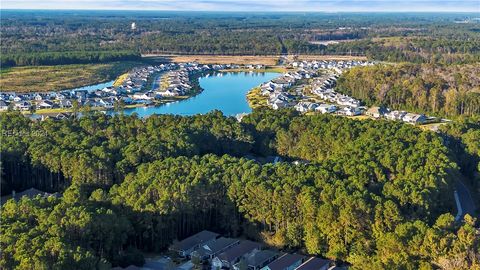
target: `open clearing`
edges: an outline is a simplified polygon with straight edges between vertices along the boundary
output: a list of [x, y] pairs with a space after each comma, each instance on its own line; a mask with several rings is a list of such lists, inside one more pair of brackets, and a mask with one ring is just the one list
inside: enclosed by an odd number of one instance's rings
[[[252, 55], [246, 56], [218, 55], [189, 55], [147, 54], [142, 56], [147, 59], [150, 59], [162, 62], [190, 62], [195, 61], [204, 64], [237, 64], [241, 65], [254, 64], [252, 65], [261, 64], [271, 66], [277, 65], [278, 60], [280, 59], [280, 55], [262, 56], [256, 56]], [[328, 55], [289, 55], [288, 58], [291, 59], [295, 58], [301, 60], [367, 60], [367, 58], [363, 56]]]
[[4, 70], [0, 74], [0, 89], [4, 92], [12, 91], [19, 92], [36, 92], [55, 91], [73, 88], [100, 83], [115, 79], [118, 75], [123, 73], [135, 66], [140, 64], [140, 62], [112, 62], [114, 63], [96, 64], [81, 64], [67, 65], [45, 66], [37, 66], [15, 67]]

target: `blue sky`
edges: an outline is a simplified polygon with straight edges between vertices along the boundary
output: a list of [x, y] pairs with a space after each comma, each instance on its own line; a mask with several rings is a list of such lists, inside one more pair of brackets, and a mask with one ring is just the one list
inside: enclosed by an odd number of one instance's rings
[[220, 11], [325, 11], [329, 12], [356, 11], [393, 11], [397, 12], [422, 11], [463, 12], [480, 12], [480, 0], [464, 0], [460, 1], [442, 0], [331, 0], [295, 0], [291, 1], [283, 0], [1, 0], [1, 9], [96, 9], [143, 10], [177, 10]]

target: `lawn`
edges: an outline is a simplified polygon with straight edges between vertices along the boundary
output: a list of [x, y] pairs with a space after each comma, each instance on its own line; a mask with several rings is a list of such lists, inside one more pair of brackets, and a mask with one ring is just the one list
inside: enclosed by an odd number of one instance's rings
[[71, 65], [39, 66], [15, 67], [0, 71], [0, 90], [5, 92], [9, 91], [22, 92], [35, 92], [54, 91], [79, 87], [108, 81], [116, 79], [120, 74], [124, 73], [133, 67], [142, 63], [129, 61], [127, 62], [118, 62], [99, 64], [77, 64]]
[[255, 87], [257, 88], [254, 88], [247, 93], [247, 99], [249, 106], [253, 109], [259, 108], [260, 107], [264, 107], [268, 106], [267, 103], [267, 97], [262, 96], [261, 94], [261, 90], [259, 87]]

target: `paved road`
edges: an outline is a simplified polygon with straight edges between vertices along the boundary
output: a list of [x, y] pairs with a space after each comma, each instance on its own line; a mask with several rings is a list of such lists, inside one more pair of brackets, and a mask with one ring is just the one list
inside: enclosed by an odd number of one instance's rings
[[160, 88], [160, 86], [161, 78], [163, 74], [158, 74], [160, 75], [157, 75], [152, 83], [152, 90], [156, 90]]
[[468, 189], [461, 181], [457, 179], [455, 185], [455, 199], [457, 206], [457, 213], [456, 220], [458, 220], [463, 219], [464, 215], [468, 213], [472, 216], [474, 216], [476, 207], [473, 199]]

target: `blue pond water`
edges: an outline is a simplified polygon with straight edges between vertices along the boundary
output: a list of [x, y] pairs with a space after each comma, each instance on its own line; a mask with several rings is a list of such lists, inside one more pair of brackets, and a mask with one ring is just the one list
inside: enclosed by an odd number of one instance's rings
[[279, 73], [265, 72], [266, 73], [248, 72], [229, 72], [227, 73], [219, 73], [211, 75], [207, 77], [203, 77], [199, 79], [200, 86], [204, 89], [202, 93], [188, 99], [154, 107], [144, 107], [125, 109], [123, 113], [128, 114], [137, 113], [140, 117], [144, 117], [154, 114], [166, 114], [187, 115], [202, 114], [207, 113], [213, 110], [218, 110], [223, 111], [224, 115], [233, 116], [239, 113], [247, 113], [251, 111], [246, 99], [247, 92], [252, 88], [262, 83], [270, 80], [279, 76]]

